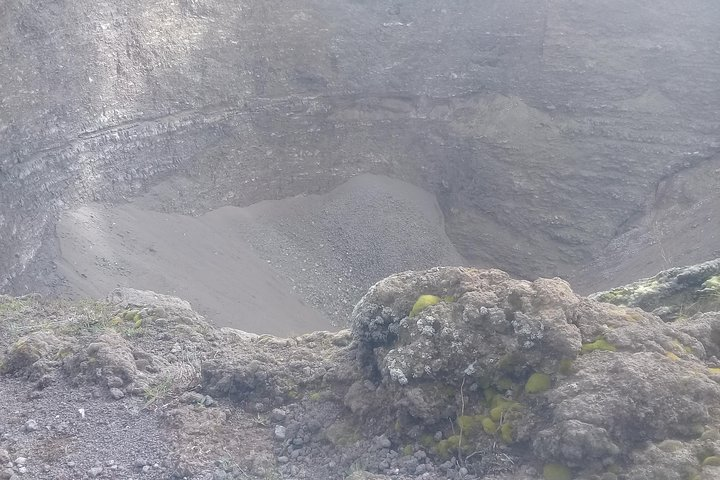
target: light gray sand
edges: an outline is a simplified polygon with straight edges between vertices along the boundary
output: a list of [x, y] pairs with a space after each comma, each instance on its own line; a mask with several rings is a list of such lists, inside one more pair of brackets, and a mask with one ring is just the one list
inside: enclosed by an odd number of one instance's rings
[[149, 211], [140, 203], [115, 206], [89, 204], [65, 214], [56, 228], [62, 257], [56, 263], [71, 293], [102, 297], [118, 286], [130, 286], [179, 296], [188, 300], [213, 323], [253, 332], [284, 335], [342, 327], [353, 305], [372, 283], [396, 271], [464, 262], [445, 234], [442, 214], [433, 195], [404, 182], [376, 175], [360, 175], [325, 195], [313, 195], [260, 203], [246, 208], [224, 207], [197, 217]]

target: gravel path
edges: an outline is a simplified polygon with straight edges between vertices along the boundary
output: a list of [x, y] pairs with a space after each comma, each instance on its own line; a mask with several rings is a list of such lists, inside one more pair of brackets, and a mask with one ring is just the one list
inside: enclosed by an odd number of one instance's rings
[[142, 398], [125, 398], [116, 401], [108, 400], [106, 392], [89, 385], [71, 386], [63, 379], [54, 382], [41, 390], [34, 389], [32, 383], [0, 375], [0, 404], [3, 410], [0, 419], [0, 478], [5, 479], [20, 474], [24, 478], [63, 480], [92, 478], [153, 479], [168, 478], [164, 464], [169, 448], [166, 442], [167, 435], [159, 423], [159, 418], [152, 412], [142, 409]]

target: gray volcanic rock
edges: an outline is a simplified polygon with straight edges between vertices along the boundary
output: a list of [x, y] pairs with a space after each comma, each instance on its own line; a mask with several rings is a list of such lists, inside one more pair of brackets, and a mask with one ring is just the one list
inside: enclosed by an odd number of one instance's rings
[[[498, 480], [657, 478], [713, 479], [720, 464], [720, 407], [719, 312], [713, 311], [670, 323], [642, 310], [578, 297], [561, 279], [515, 280], [502, 271], [447, 267], [392, 275], [373, 286], [354, 310], [352, 331], [320, 332], [286, 338], [213, 328], [182, 299], [126, 289], [115, 292], [107, 302], [50, 303], [36, 297], [0, 297], [0, 364], [13, 366], [0, 375], [0, 401], [14, 406], [23, 382], [42, 365], [42, 379], [31, 375], [34, 389], [30, 396], [41, 408], [28, 417], [1, 419], [19, 430], [30, 418], [50, 427], [0, 438], [0, 446], [13, 458], [28, 458], [26, 472], [34, 478], [74, 478], [76, 462], [85, 469], [113, 465], [95, 451], [77, 452], [53, 449], [52, 444], [89, 431], [106, 443], [109, 436], [118, 436], [118, 472], [142, 468], [152, 478], [182, 477], [263, 479], [274, 476], [337, 479], [345, 478], [462, 479], [471, 475]], [[136, 433], [158, 464], [132, 458], [132, 435], [119, 415], [139, 416], [152, 430]], [[67, 398], [76, 391], [91, 400], [71, 406], [73, 422], [67, 420]], [[32, 460], [52, 453], [56, 461], [43, 468]], [[17, 354], [26, 346], [34, 346], [32, 355]], [[98, 421], [98, 410], [109, 416], [107, 423]], [[64, 401], [54, 403], [43, 395], [56, 395]]]
[[687, 318], [699, 312], [716, 311], [720, 310], [720, 259], [717, 259], [695, 265], [674, 268], [662, 271], [652, 277], [641, 279], [627, 285], [614, 288], [608, 291], [595, 293], [590, 297], [603, 302], [633, 307], [638, 307], [656, 314], [666, 320], [674, 320], [681, 317]]
[[[149, 5], [144, 0], [45, 2], [41, 7], [22, 0], [7, 0], [0, 5], [0, 263], [2, 289], [18, 292], [44, 287], [52, 290], [53, 225], [60, 210], [93, 200], [116, 202], [167, 181], [156, 208], [195, 214], [230, 204], [239, 206], [306, 193], [324, 193], [359, 172], [381, 173], [408, 181], [436, 194], [447, 219], [447, 231], [460, 253], [474, 265], [496, 265], [527, 277], [569, 272], [603, 251], [610, 240], [627, 232], [654, 207], [658, 189], [681, 172], [717, 161], [720, 54], [714, 47], [719, 38], [720, 6], [708, 0], [634, 2], [581, 0], [513, 1], [423, 0], [390, 6], [387, 2], [298, 0], [290, 8], [275, 0], [187, 0]], [[700, 175], [694, 206], [713, 196], [713, 175]], [[706, 234], [687, 260], [703, 261], [718, 243]]]

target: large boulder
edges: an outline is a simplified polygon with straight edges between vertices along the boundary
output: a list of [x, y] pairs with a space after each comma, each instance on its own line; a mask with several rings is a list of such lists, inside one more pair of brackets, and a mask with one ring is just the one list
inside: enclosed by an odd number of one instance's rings
[[[691, 469], [684, 463], [663, 465], [675, 479], [703, 473], [703, 458], [719, 452], [720, 444], [700, 438], [720, 421], [720, 390], [716, 352], [715, 318], [708, 314], [697, 325], [689, 321], [673, 325], [643, 310], [602, 303], [575, 295], [567, 283], [560, 279], [516, 280], [501, 271], [446, 267], [394, 275], [374, 285], [354, 310], [352, 332], [358, 347], [358, 359], [373, 387], [358, 382], [349, 391], [345, 403], [356, 412], [382, 418], [397, 430], [406, 429], [414, 438], [427, 439], [427, 433], [436, 433], [432, 440], [421, 440], [439, 457], [454, 455], [463, 460], [475, 452], [491, 452], [500, 445], [520, 463], [563, 475], [572, 473], [582, 479], [610, 471], [643, 471], [633, 478], [653, 478], [653, 469], [642, 467], [653, 450], [647, 446], [677, 440], [695, 459]], [[493, 473], [488, 465], [484, 473]]]

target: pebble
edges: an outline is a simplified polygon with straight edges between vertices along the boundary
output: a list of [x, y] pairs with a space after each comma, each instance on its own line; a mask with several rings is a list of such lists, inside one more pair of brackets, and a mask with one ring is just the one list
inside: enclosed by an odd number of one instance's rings
[[0, 449], [0, 465], [6, 464], [6, 463], [10, 462], [10, 458], [9, 453], [8, 451], [4, 449]]
[[111, 388], [117, 388], [123, 386], [124, 383], [122, 379], [116, 376], [111, 376], [107, 378], [107, 386]]
[[23, 466], [21, 467], [19, 467], [18, 470], [19, 473], [23, 474], [27, 473], [27, 467]]
[[24, 430], [27, 432], [35, 431], [39, 429], [39, 427], [36, 421], [32, 419], [29, 419], [24, 425]]
[[187, 391], [182, 394], [179, 398], [179, 402], [186, 404], [201, 404], [204, 402], [205, 396], [200, 393], [192, 391]]
[[280, 425], [276, 425], [274, 430], [274, 434], [277, 439], [281, 440], [285, 439], [286, 435], [286, 429], [284, 426]]
[[384, 435], [380, 435], [382, 436], [375, 437], [373, 441], [374, 441], [374, 445], [375, 449], [391, 448], [391, 444], [390, 440]]
[[143, 474], [144, 473], [149, 473], [152, 467], [150, 465], [146, 465], [142, 467]]
[[117, 400], [122, 398], [125, 397], [125, 393], [121, 390], [117, 388], [111, 388], [110, 390], [110, 394], [113, 398]]
[[27, 458], [25, 457], [17, 457], [14, 463], [17, 465], [25, 465], [27, 462]]
[[286, 411], [278, 408], [276, 408], [272, 410], [271, 417], [273, 421], [278, 422], [283, 422], [285, 419], [287, 415]]
[[100, 475], [103, 471], [103, 467], [99, 466], [95, 467], [93, 467], [88, 470], [89, 475], [94, 478]]

